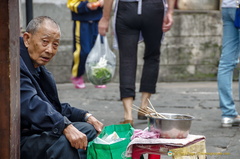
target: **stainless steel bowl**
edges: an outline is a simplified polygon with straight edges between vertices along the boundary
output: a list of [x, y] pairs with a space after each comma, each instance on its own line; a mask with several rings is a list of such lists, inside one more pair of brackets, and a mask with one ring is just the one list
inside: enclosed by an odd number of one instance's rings
[[157, 117], [155, 113], [151, 113], [151, 117], [150, 115], [147, 115], [148, 121], [148, 130], [152, 132], [156, 132], [160, 134], [160, 138], [172, 138], [172, 139], [176, 138], [180, 139], [181, 138], [185, 138], [188, 136], [191, 125], [191, 123], [194, 118], [193, 116], [182, 114], [164, 113], [158, 113], [166, 117], [168, 119]]

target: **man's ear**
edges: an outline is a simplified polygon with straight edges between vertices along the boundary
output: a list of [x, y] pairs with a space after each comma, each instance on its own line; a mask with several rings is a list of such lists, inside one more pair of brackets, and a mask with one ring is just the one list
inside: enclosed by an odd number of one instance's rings
[[27, 32], [26, 31], [23, 35], [23, 40], [26, 47], [28, 48], [31, 36], [31, 34]]

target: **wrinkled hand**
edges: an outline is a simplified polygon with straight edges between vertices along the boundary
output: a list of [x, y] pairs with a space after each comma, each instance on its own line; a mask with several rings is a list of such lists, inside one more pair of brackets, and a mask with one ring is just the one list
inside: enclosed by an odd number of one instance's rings
[[109, 20], [105, 19], [107, 18], [102, 17], [99, 22], [98, 25], [98, 31], [100, 35], [105, 36], [108, 31], [109, 24]]
[[71, 146], [77, 149], [82, 149], [86, 150], [86, 148], [88, 144], [87, 136], [83, 133], [81, 132], [71, 124], [70, 125], [66, 127], [63, 131], [63, 133], [66, 137], [69, 142], [70, 142]]
[[103, 124], [99, 121], [93, 116], [90, 116], [87, 121], [89, 124], [93, 125], [96, 130], [98, 133], [98, 134], [101, 133], [101, 132], [103, 128]]
[[173, 23], [173, 18], [172, 13], [167, 13], [164, 18], [163, 24], [162, 28], [163, 32], [166, 32], [170, 30]]

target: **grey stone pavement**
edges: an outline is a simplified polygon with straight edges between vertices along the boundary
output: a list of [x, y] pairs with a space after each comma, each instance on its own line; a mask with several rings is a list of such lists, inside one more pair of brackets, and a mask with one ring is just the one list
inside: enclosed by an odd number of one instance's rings
[[[221, 112], [219, 108], [219, 104], [217, 88], [217, 84], [214, 80], [213, 82], [198, 82], [164, 83], [158, 83], [157, 88], [157, 93], [153, 95], [150, 100], [157, 112], [168, 113], [175, 113], [188, 114], [193, 116], [196, 118], [192, 122], [190, 134], [199, 135], [204, 135], [206, 138], [206, 149], [208, 153], [229, 153], [229, 155], [207, 155], [207, 159], [240, 159], [240, 127], [224, 128], [221, 127]], [[87, 83], [85, 89], [75, 89], [71, 83], [67, 83], [63, 84], [57, 84], [58, 89], [61, 102], [68, 102], [73, 106], [81, 108], [89, 111], [105, 125], [105, 126], [119, 123], [119, 121], [123, 120], [123, 107], [121, 102], [119, 99], [119, 94], [118, 83], [111, 83], [107, 85], [107, 88], [103, 89], [96, 89], [91, 83]], [[143, 129], [147, 127], [147, 121], [137, 120], [137, 112], [133, 110], [134, 120], [134, 128], [139, 129]], [[237, 109], [240, 112], [238, 93], [238, 84], [234, 81], [233, 88], [233, 93]], [[133, 103], [139, 107], [141, 94], [137, 93], [135, 102]], [[166, 159], [171, 158], [166, 156], [162, 156], [162, 159]], [[138, 91], [139, 86], [137, 83], [137, 89]]]

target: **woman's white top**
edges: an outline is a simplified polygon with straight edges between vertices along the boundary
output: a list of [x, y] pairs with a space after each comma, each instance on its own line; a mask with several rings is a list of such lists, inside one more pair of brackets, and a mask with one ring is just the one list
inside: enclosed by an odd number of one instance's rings
[[222, 7], [225, 8], [235, 8], [239, 6], [239, 2], [240, 0], [222, 0]]
[[[129, 2], [138, 2], [138, 14], [141, 15], [142, 11], [142, 0], [120, 0], [118, 1]], [[167, 2], [166, 4], [166, 0], [163, 0], [164, 6], [166, 6]]]

